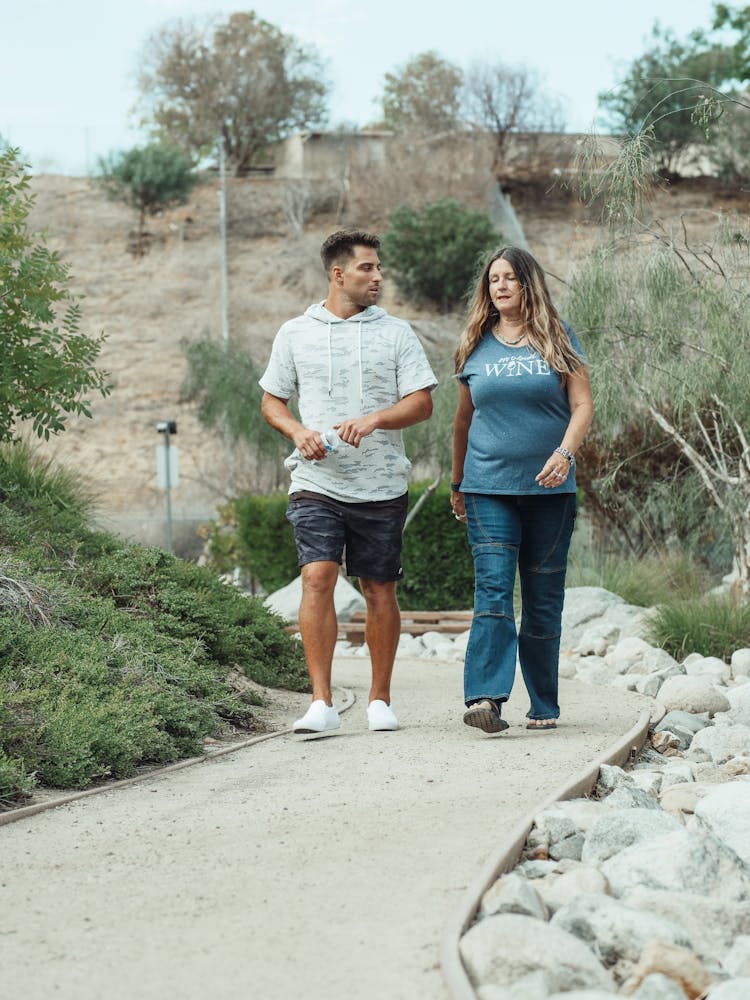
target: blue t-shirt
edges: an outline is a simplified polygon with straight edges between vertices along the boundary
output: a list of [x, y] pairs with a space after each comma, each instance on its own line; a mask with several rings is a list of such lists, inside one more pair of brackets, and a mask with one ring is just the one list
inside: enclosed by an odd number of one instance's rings
[[[570, 420], [571, 412], [567, 392], [563, 387], [561, 378], [537, 352], [527, 346], [509, 347], [502, 344], [490, 331], [486, 330], [459, 377], [469, 388], [474, 408], [468, 439], [461, 490], [468, 493], [525, 495], [530, 494], [575, 492], [575, 466], [561, 486], [547, 489], [534, 480], [556, 447], [560, 445]], [[575, 333], [566, 325], [572, 346], [580, 356], [585, 357]]]

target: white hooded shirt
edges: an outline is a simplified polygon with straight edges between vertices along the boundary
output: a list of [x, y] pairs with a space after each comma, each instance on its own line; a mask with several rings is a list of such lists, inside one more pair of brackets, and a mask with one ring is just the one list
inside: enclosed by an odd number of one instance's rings
[[[373, 305], [346, 320], [332, 314], [322, 303], [311, 305], [303, 315], [285, 323], [276, 335], [267, 368], [259, 382], [264, 391], [286, 400], [296, 396], [302, 425], [323, 432], [342, 421], [388, 408], [407, 395], [421, 389], [432, 389], [438, 384], [422, 346], [409, 324], [386, 313], [383, 309]], [[358, 449], [343, 442], [323, 460], [305, 460], [296, 448], [284, 462], [291, 475], [290, 493], [305, 489], [348, 503], [391, 499], [405, 494], [410, 463], [406, 457], [401, 430], [378, 430], [363, 438]]]

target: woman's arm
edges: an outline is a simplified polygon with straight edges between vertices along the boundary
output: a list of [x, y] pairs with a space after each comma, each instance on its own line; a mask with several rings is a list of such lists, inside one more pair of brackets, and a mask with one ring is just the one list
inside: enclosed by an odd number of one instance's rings
[[[566, 386], [571, 413], [569, 422], [559, 446], [574, 456], [582, 443], [593, 419], [593, 400], [588, 372], [587, 368], [583, 368], [569, 377]], [[572, 463], [559, 452], [553, 452], [536, 478], [541, 485], [547, 488], [552, 488], [560, 485], [568, 476]]]
[[[459, 386], [459, 399], [454, 420], [453, 449], [451, 483], [460, 483], [463, 477], [464, 465], [468, 442], [468, 435], [474, 412], [474, 408], [469, 387], [460, 381]], [[465, 520], [465, 509], [463, 493], [451, 491], [451, 506], [454, 513], [461, 520]]]

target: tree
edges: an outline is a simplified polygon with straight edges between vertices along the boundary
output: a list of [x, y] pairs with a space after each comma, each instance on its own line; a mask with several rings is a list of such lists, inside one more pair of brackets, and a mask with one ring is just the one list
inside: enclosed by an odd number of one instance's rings
[[228, 434], [233, 442], [242, 442], [249, 450], [255, 465], [254, 476], [256, 487], [263, 483], [277, 489], [283, 478], [283, 460], [289, 450], [288, 442], [262, 418], [260, 408], [263, 391], [257, 382], [261, 374], [246, 350], [230, 344], [227, 348], [215, 340], [205, 337], [184, 346], [188, 367], [181, 391], [181, 400], [196, 403], [198, 420], [207, 429]]
[[662, 30], [657, 24], [653, 30], [651, 47], [633, 62], [622, 83], [614, 90], [600, 95], [600, 102], [610, 112], [609, 125], [616, 131], [630, 135], [649, 132], [655, 141], [652, 152], [657, 168], [663, 173], [679, 176], [679, 160], [689, 146], [695, 144], [697, 137], [695, 126], [697, 117], [705, 127], [719, 119], [722, 109], [721, 102], [716, 100], [722, 90], [730, 90], [745, 71], [736, 46], [716, 43], [705, 30], [696, 29], [682, 42], [669, 30]]
[[419, 135], [434, 134], [455, 130], [460, 123], [460, 103], [463, 72], [431, 50], [413, 58], [395, 72], [386, 74], [382, 102], [384, 124], [395, 131]]
[[110, 196], [135, 208], [139, 213], [137, 240], [134, 252], [136, 256], [142, 256], [146, 248], [145, 220], [147, 215], [152, 215], [168, 205], [185, 202], [197, 181], [191, 162], [184, 154], [173, 148], [158, 144], [151, 144], [142, 148], [135, 148], [100, 160], [100, 174]]
[[501, 239], [484, 213], [464, 209], [458, 202], [443, 198], [419, 211], [402, 204], [391, 214], [388, 229], [383, 237], [382, 245], [385, 264], [394, 270], [396, 283], [404, 294], [418, 301], [431, 303], [446, 311], [458, 306], [464, 299], [476, 269], [477, 262], [481, 255], [499, 243]]
[[250, 13], [233, 13], [226, 22], [209, 21], [203, 28], [180, 21], [164, 27], [149, 38], [140, 64], [139, 85], [145, 120], [156, 134], [195, 158], [209, 154], [220, 137], [224, 143], [226, 156], [238, 175], [251, 167], [264, 149], [293, 131], [319, 126], [325, 118], [327, 89], [319, 57], [280, 29]]
[[598, 427], [587, 445], [601, 450], [610, 443], [610, 464], [602, 475], [621, 492], [620, 505], [628, 503], [621, 486], [632, 479], [627, 465], [648, 463], [655, 477], [651, 485], [639, 479], [636, 516], [660, 493], [662, 506], [670, 509], [666, 524], [674, 529], [692, 492], [684, 477], [687, 470], [715, 507], [715, 518], [700, 514], [704, 534], [717, 534], [716, 521], [721, 518], [731, 533], [740, 592], [750, 594], [750, 436], [750, 322], [747, 305], [750, 262], [748, 233], [718, 227], [715, 242], [692, 246], [686, 236], [682, 244], [659, 228], [651, 229], [652, 243], [647, 245], [644, 225], [639, 240], [616, 251], [612, 247], [594, 257], [573, 282], [565, 313], [582, 337], [591, 366]]
[[468, 125], [491, 134], [494, 144], [494, 171], [497, 176], [500, 170], [509, 135], [514, 132], [561, 131], [563, 126], [561, 109], [558, 102], [543, 93], [538, 75], [525, 67], [511, 67], [500, 62], [488, 63], [476, 62], [466, 75], [464, 94], [464, 114]]
[[110, 391], [107, 373], [94, 367], [104, 336], [92, 337], [79, 332], [80, 308], [77, 299], [68, 289], [70, 270], [57, 253], [49, 250], [42, 236], [31, 234], [27, 221], [34, 199], [29, 190], [30, 178], [18, 160], [18, 150], [8, 149], [0, 155], [0, 335], [2, 339], [2, 362], [0, 366], [0, 441], [14, 440], [17, 421], [31, 420], [34, 433], [46, 439], [64, 429], [67, 414], [91, 416], [89, 394], [98, 393], [105, 397]]

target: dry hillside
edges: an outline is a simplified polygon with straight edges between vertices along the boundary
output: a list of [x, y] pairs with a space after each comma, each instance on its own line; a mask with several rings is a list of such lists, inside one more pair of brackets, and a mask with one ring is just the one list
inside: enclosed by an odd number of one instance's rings
[[[100, 362], [112, 373], [115, 388], [108, 399], [94, 401], [93, 420], [72, 420], [68, 431], [43, 448], [77, 471], [98, 495], [101, 525], [149, 543], [165, 544], [165, 497], [156, 484], [155, 447], [163, 440], [154, 428], [158, 420], [177, 420], [181, 480], [172, 497], [176, 549], [187, 554], [198, 550], [197, 527], [210, 518], [225, 489], [226, 471], [222, 441], [202, 429], [188, 405], [178, 402], [185, 366], [181, 343], [208, 333], [221, 339], [218, 183], [214, 178], [195, 190], [190, 203], [151, 220], [152, 248], [141, 260], [127, 252], [128, 235], [135, 222], [132, 210], [108, 200], [94, 180], [40, 175], [32, 182], [36, 200], [31, 222], [73, 268], [73, 290], [83, 295], [84, 330], [108, 336]], [[231, 337], [248, 349], [259, 364], [265, 363], [273, 335], [282, 322], [325, 294], [325, 283], [317, 255], [320, 241], [341, 222], [374, 229], [383, 219], [367, 217], [366, 200], [360, 199], [355, 218], [316, 214], [301, 238], [292, 237], [280, 204], [280, 182], [263, 177], [231, 181], [228, 194], [229, 312]], [[602, 236], [596, 220], [566, 193], [543, 184], [516, 184], [510, 194], [532, 250], [553, 275], [567, 281], [576, 265]], [[715, 211], [746, 210], [746, 206], [708, 182], [686, 182], [659, 195], [656, 213], [678, 227], [684, 217], [692, 227], [712, 218]], [[393, 284], [387, 283], [382, 305], [412, 322], [433, 359], [450, 356], [461, 317], [441, 317], [424, 312], [401, 300]]]

